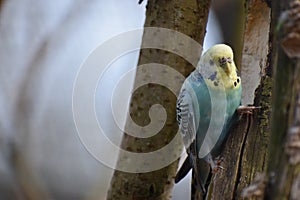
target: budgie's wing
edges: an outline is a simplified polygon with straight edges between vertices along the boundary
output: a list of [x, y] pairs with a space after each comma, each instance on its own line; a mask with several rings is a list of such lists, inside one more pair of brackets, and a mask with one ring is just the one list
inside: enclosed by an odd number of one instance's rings
[[190, 148], [191, 143], [195, 140], [196, 136], [196, 127], [194, 111], [193, 106], [192, 98], [190, 94], [188, 93], [186, 89], [182, 89], [180, 93], [178, 98], [176, 107], [177, 113], [177, 119], [180, 131], [181, 131], [182, 136], [184, 145], [187, 150]]
[[205, 193], [205, 189], [203, 185], [198, 172], [197, 159], [198, 154], [196, 149], [196, 134], [197, 130], [195, 114], [195, 110], [193, 107], [193, 101], [192, 97], [184, 87], [180, 92], [176, 107], [177, 109], [177, 119], [182, 136], [184, 145], [187, 150], [188, 156], [181, 167], [177, 174], [175, 178], [175, 183], [179, 182], [183, 178], [184, 178], [191, 168], [193, 168], [197, 181], [197, 187]]

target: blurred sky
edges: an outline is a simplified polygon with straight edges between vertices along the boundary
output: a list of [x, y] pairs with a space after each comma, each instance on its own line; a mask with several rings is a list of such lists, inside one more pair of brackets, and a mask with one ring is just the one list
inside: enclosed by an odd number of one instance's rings
[[[57, 199], [104, 199], [113, 170], [98, 162], [86, 151], [77, 134], [73, 119], [72, 108], [72, 98], [73, 84], [80, 66], [94, 49], [113, 36], [132, 29], [142, 27], [145, 17], [145, 7], [146, 1], [139, 5], [133, 0], [124, 1], [114, 0], [109, 1], [101, 0], [94, 1], [76, 0], [54, 0], [50, 1], [34, 0], [5, 0], [1, 8], [0, 20], [0, 142], [0, 197], [12, 197], [17, 188], [21, 188], [22, 182], [26, 179], [26, 183], [36, 187], [37, 193], [50, 198]], [[98, 119], [103, 125], [107, 133], [115, 133], [111, 135], [107, 135], [115, 145], [120, 142], [122, 131], [115, 126], [111, 112], [110, 95], [119, 79], [127, 72], [135, 68], [138, 56], [138, 51], [123, 55], [111, 65], [104, 75], [96, 92], [96, 107]], [[210, 15], [208, 29], [204, 49], [222, 41], [216, 20], [213, 15]], [[176, 185], [172, 199], [189, 199], [189, 178], [185, 178], [180, 184]], [[11, 156], [16, 154], [22, 159], [17, 162]], [[129, 103], [123, 101], [119, 102], [126, 107]], [[129, 89], [133, 83], [132, 79], [128, 84]], [[118, 155], [109, 155], [113, 160]], [[101, 150], [110, 153], [109, 149]], [[125, 113], [122, 118], [124, 124]], [[101, 140], [98, 147], [101, 148]], [[127, 91], [128, 96], [131, 91]]]

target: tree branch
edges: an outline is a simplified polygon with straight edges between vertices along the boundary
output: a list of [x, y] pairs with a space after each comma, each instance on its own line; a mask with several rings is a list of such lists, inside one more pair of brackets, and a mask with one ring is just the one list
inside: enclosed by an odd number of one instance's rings
[[[156, 84], [149, 83], [137, 89], [133, 94], [130, 106], [130, 114], [135, 123], [141, 126], [145, 126], [150, 122], [148, 114], [149, 109], [152, 105], [157, 104], [163, 105], [167, 113], [167, 119], [164, 127], [154, 136], [147, 138], [137, 138], [125, 133], [122, 142], [121, 146], [124, 150], [135, 153], [139, 153], [152, 152], [162, 148], [172, 140], [178, 129], [175, 114], [176, 95], [171, 92], [164, 87]], [[167, 28], [181, 32], [194, 39], [201, 45], [204, 37], [208, 14], [209, 0], [202, 0], [199, 9], [196, 0], [161, 0], [157, 1], [153, 0], [148, 0], [145, 27], [160, 27]], [[178, 162], [177, 161], [161, 169], [144, 173], [131, 173], [115, 170], [111, 183], [111, 187], [108, 193], [108, 199], [169, 199], [173, 185]], [[171, 79], [168, 74], [158, 71], [153, 76], [143, 72], [145, 68], [139, 66], [149, 63], [158, 63], [166, 65], [186, 76], [194, 69], [192, 65], [177, 55], [158, 49], [141, 49], [139, 61], [136, 76], [135, 85], [151, 76], [161, 77], [164, 79]], [[117, 166], [124, 164], [122, 161], [128, 159], [121, 152]], [[200, 51], [190, 52], [191, 55], [195, 55], [195, 61], [199, 60]], [[173, 81], [177, 82], [179, 86], [179, 90], [182, 83], [179, 77], [175, 77]], [[153, 36], [153, 42], [159, 39]], [[144, 44], [146, 35], [144, 34], [143, 42]], [[168, 153], [171, 157], [173, 152]], [[141, 160], [142, 164], [145, 161]], [[154, 162], [161, 162], [159, 160]]]

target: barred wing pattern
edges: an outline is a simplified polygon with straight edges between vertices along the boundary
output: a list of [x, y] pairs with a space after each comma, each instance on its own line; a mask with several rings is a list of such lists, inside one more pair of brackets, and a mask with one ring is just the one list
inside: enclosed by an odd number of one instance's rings
[[181, 131], [182, 136], [184, 145], [187, 150], [188, 150], [192, 142], [195, 140], [196, 136], [196, 130], [195, 115], [193, 107], [192, 98], [192, 97], [188, 92], [186, 89], [182, 89], [180, 93], [178, 98], [176, 107], [177, 113], [177, 119], [180, 131]]

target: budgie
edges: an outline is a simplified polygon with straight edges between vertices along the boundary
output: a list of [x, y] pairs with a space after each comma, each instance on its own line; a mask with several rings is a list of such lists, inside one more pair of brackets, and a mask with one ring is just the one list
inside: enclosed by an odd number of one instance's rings
[[192, 168], [198, 187], [205, 194], [205, 185], [212, 168], [214, 170], [219, 167], [213, 159], [218, 155], [223, 142], [226, 138], [230, 127], [238, 118], [238, 109], [241, 103], [241, 97], [242, 91], [241, 80], [237, 73], [237, 69], [233, 59], [233, 53], [232, 48], [224, 44], [217, 44], [206, 51], [201, 57], [197, 67], [186, 79], [183, 84], [178, 97], [176, 108], [178, 125], [182, 135], [184, 145], [188, 155], [181, 168], [178, 172], [175, 178], [175, 183], [179, 182]]

